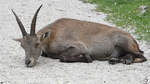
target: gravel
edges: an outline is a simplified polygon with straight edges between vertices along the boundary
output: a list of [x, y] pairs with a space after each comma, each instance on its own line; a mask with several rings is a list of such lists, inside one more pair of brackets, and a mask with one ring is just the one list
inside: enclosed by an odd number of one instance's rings
[[143, 41], [137, 42], [140, 44], [140, 48], [144, 51], [145, 51], [145, 56], [149, 60], [143, 63], [137, 63], [130, 65], [119, 64], [113, 65], [109, 65], [107, 61], [95, 61], [92, 63], [62, 63], [57, 60], [41, 57], [39, 58], [37, 66], [30, 68], [25, 67], [24, 60], [25, 56], [24, 51], [17, 42], [16, 42], [11, 39], [21, 37], [21, 33], [16, 22], [14, 17], [10, 10], [10, 9], [14, 9], [14, 11], [18, 14], [27, 30], [29, 33], [31, 19], [37, 8], [43, 3], [43, 7], [42, 7], [38, 17], [37, 24], [37, 30], [38, 30], [54, 21], [59, 18], [63, 18], [64, 17], [77, 19], [84, 20], [101, 23], [114, 26], [116, 26], [105, 21], [104, 20], [106, 16], [106, 15], [100, 12], [96, 12], [94, 11], [95, 7], [95, 5], [84, 3], [78, 0], [0, 0], [0, 84], [150, 84], [150, 59], [150, 46], [148, 45]]

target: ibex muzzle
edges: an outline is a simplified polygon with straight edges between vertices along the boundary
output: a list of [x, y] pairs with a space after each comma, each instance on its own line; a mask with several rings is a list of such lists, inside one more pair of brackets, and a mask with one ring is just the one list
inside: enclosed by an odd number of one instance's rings
[[31, 25], [31, 29], [30, 34], [27, 33], [22, 23], [16, 14], [12, 9], [12, 11], [15, 16], [18, 23], [23, 36], [23, 38], [15, 40], [20, 42], [22, 47], [25, 51], [26, 56], [25, 61], [25, 65], [26, 63], [27, 67], [31, 67], [35, 65], [38, 59], [41, 54], [42, 51], [43, 53], [42, 55], [53, 58], [58, 59], [62, 62], [91, 62], [94, 60], [108, 60], [110, 64], [121, 63], [119, 62], [126, 64], [137, 63], [146, 61], [146, 59], [143, 55], [143, 51], [139, 50], [139, 46], [133, 37], [128, 33], [117, 28], [98, 23], [91, 22], [78, 20], [74, 19], [65, 18], [59, 19], [52, 23], [47, 26], [36, 33], [35, 32], [36, 21], [37, 15], [42, 5], [41, 5], [36, 12], [33, 18]]

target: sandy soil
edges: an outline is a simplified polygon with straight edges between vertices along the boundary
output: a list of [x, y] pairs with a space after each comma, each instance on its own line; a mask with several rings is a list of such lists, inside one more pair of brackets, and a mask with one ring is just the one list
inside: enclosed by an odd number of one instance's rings
[[29, 31], [31, 19], [36, 10], [40, 4], [44, 5], [41, 10], [38, 17], [37, 26], [37, 30], [38, 30], [48, 24], [59, 18], [66, 17], [96, 22], [112, 25], [104, 21], [105, 15], [105, 14], [92, 11], [95, 7], [94, 5], [88, 4], [83, 3], [77, 0], [0, 0], [0, 84], [150, 84], [150, 47], [143, 42], [140, 42], [140, 45], [141, 49], [145, 51], [145, 55], [148, 59], [148, 61], [143, 63], [128, 65], [121, 64], [113, 65], [109, 65], [108, 62], [104, 61], [95, 61], [92, 63], [72, 63], [66, 64], [68, 63], [62, 63], [57, 60], [40, 57], [38, 63], [36, 67], [30, 68], [25, 67], [24, 60], [24, 52], [23, 50], [18, 43], [11, 39], [21, 37], [21, 34], [17, 24], [14, 17], [11, 12], [10, 9], [14, 9], [19, 16], [22, 20], [27, 30], [28, 31]]

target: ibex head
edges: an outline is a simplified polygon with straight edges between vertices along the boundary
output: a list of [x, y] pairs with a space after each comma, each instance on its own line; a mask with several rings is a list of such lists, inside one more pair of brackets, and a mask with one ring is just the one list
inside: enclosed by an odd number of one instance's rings
[[42, 6], [42, 4], [37, 10], [32, 20], [30, 34], [27, 33], [22, 23], [15, 12], [12, 10], [13, 13], [19, 26], [22, 33], [23, 38], [18, 39], [14, 39], [17, 41], [21, 43], [21, 47], [24, 49], [26, 57], [25, 58], [25, 63], [27, 67], [31, 67], [37, 64], [36, 63], [36, 62], [40, 55], [41, 54], [40, 43], [37, 36], [35, 32], [36, 22], [37, 16], [39, 11]]

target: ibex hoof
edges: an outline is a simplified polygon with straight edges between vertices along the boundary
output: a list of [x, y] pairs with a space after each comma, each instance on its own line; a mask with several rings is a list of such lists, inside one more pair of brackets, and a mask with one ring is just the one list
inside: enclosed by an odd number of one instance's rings
[[92, 63], [94, 61], [92, 60], [87, 60], [86, 63]]
[[122, 59], [122, 63], [125, 64], [129, 65], [133, 63], [131, 59]]
[[116, 58], [112, 58], [109, 60], [109, 64], [115, 65], [114, 64], [120, 63], [120, 60]]
[[61, 56], [60, 60], [58, 61], [63, 62], [69, 63], [68, 62], [70, 61], [68, 61], [66, 56]]
[[85, 55], [83, 59], [84, 60], [86, 60], [83, 62], [88, 63], [92, 63], [93, 61], [93, 60], [89, 55]]
[[48, 55], [44, 52], [42, 50], [41, 56], [46, 57], [48, 57]]
[[86, 59], [85, 62], [88, 63], [92, 63], [94, 61], [91, 59]]

